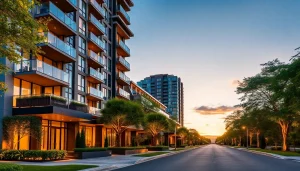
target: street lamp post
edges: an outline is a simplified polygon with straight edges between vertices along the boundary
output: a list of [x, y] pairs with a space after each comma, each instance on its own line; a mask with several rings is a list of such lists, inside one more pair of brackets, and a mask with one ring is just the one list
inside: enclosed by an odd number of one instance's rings
[[175, 125], [175, 152], [177, 149], [177, 139], [176, 141], [177, 134], [176, 133], [177, 125]]
[[241, 128], [246, 129], [247, 134], [246, 141], [247, 144], [246, 147], [248, 150], [248, 127], [244, 126]]

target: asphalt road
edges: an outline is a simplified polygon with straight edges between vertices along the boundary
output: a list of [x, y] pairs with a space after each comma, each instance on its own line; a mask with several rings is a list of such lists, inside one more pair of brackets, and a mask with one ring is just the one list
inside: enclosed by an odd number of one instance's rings
[[300, 163], [294, 161], [278, 159], [270, 157], [230, 148], [220, 146], [213, 144], [207, 146], [193, 150], [158, 159], [143, 163], [119, 169], [116, 171], [300, 171]]

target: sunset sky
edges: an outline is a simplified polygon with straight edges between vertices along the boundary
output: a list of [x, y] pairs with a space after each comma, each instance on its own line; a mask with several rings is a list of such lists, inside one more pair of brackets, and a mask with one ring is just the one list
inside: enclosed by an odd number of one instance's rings
[[131, 57], [127, 59], [131, 65], [131, 72], [127, 75], [136, 82], [150, 75], [157, 74], [173, 74], [181, 77], [184, 84], [185, 100], [185, 126], [195, 128], [203, 135], [220, 135], [225, 131], [224, 124], [224, 117], [233, 110], [233, 106], [239, 103], [238, 97], [234, 92], [238, 81], [247, 76], [251, 76], [259, 72], [260, 64], [276, 58], [286, 61], [295, 53], [294, 49], [300, 46], [300, 29], [300, 17], [299, 12], [300, 1], [294, 0], [191, 0], [187, 1], [175, 0], [134, 0], [135, 6], [129, 13], [131, 17], [131, 28], [135, 36], [127, 42], [131, 50]]

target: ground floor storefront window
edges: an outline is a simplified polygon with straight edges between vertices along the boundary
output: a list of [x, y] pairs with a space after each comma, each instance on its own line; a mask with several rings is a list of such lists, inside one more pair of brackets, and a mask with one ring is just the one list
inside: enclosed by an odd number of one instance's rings
[[113, 147], [117, 144], [115, 144], [116, 142], [116, 134], [114, 130], [110, 128], [106, 128], [106, 137], [108, 141], [108, 146]]
[[67, 135], [67, 123], [55, 121], [46, 120], [42, 120], [42, 134], [41, 149], [44, 150], [64, 150], [66, 149]]
[[95, 147], [95, 141], [96, 131], [96, 127], [94, 126], [87, 126], [81, 125], [80, 127], [80, 131], [84, 130], [85, 131], [85, 135], [86, 147]]

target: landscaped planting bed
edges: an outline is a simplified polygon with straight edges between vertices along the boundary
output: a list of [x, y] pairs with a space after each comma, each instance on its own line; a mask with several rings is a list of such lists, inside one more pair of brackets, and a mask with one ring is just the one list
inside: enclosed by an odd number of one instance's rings
[[66, 156], [66, 151], [62, 150], [49, 150], [45, 151], [41, 150], [4, 150], [0, 152], [1, 160], [18, 161], [46, 161], [59, 160], [63, 160]]
[[148, 151], [164, 151], [169, 150], [169, 147], [167, 146], [147, 146], [146, 149], [147, 147]]
[[111, 150], [112, 154], [126, 155], [133, 154], [145, 153], [148, 152], [148, 149], [144, 147], [112, 147], [107, 149]]
[[111, 151], [106, 148], [76, 148], [74, 149], [75, 157], [79, 159], [93, 158], [100, 157], [104, 157], [111, 156]]

